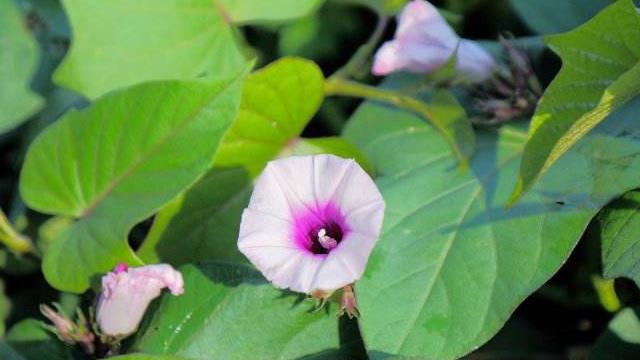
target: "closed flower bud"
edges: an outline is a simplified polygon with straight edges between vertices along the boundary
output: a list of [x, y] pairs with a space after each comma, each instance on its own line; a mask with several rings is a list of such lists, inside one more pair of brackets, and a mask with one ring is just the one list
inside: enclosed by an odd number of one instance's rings
[[434, 6], [423, 0], [412, 0], [404, 9], [400, 15], [394, 39], [383, 44], [376, 53], [372, 71], [376, 75], [384, 75], [403, 70], [418, 73], [430, 73], [445, 65], [455, 53], [456, 59], [456, 70], [461, 79], [471, 82], [477, 82], [485, 80], [491, 76], [496, 66], [495, 61], [492, 56], [474, 41], [460, 38], [449, 25]]
[[143, 266], [136, 268], [129, 268], [125, 265], [121, 264], [102, 278], [102, 292], [98, 304], [96, 313], [97, 321], [101, 330], [104, 335], [120, 338], [125, 337], [135, 332], [150, 302], [161, 294], [162, 289], [168, 288], [174, 296], [184, 293], [182, 274], [168, 265], [164, 264]]

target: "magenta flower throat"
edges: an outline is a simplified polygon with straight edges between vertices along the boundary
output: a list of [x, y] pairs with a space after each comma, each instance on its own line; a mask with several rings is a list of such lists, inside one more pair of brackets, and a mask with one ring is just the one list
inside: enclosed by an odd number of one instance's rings
[[315, 255], [326, 255], [339, 246], [342, 241], [348, 237], [350, 230], [343, 215], [338, 208], [331, 202], [320, 205], [313, 204], [294, 213], [292, 230], [294, 242], [303, 249]]

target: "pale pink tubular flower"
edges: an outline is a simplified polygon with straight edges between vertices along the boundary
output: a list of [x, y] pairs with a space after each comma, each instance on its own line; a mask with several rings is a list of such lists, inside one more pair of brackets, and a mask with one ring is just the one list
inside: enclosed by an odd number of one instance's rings
[[332, 291], [353, 283], [362, 276], [369, 256], [380, 234], [385, 208], [384, 201], [374, 182], [356, 162], [331, 155], [315, 155], [311, 156], [297, 156], [276, 160], [269, 163], [257, 181], [249, 205], [243, 212], [238, 243], [239, 250], [262, 272], [264, 276], [278, 287], [308, 294], [319, 291]]
[[184, 291], [184, 285], [182, 275], [168, 264], [149, 265], [130, 269], [126, 264], [119, 264], [113, 271], [105, 275], [102, 279], [102, 292], [98, 304], [96, 314], [98, 323], [103, 334], [115, 337], [125, 337], [135, 332], [150, 302], [160, 295], [162, 289], [168, 288], [173, 295], [181, 295]]
[[474, 41], [460, 38], [449, 25], [434, 6], [425, 0], [413, 0], [405, 6], [399, 17], [398, 24], [394, 39], [383, 44], [375, 55], [372, 71], [375, 75], [384, 75], [403, 70], [418, 73], [431, 73], [447, 63], [450, 57], [456, 52], [456, 68], [460, 77], [469, 82], [477, 82], [485, 80], [491, 76], [496, 66], [496, 62], [491, 55]]

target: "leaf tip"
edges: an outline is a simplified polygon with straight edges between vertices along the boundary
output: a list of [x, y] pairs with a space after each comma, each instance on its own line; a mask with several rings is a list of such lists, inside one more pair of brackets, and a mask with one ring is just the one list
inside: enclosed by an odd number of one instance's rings
[[519, 200], [521, 198], [525, 191], [524, 183], [522, 179], [523, 178], [519, 178], [513, 191], [510, 195], [506, 202], [504, 206], [506, 208], [504, 209], [509, 209], [513, 207]]

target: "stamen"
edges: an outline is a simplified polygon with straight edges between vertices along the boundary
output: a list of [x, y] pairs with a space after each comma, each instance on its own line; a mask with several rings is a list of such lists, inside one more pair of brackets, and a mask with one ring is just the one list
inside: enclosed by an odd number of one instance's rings
[[327, 235], [326, 236], [326, 231], [323, 227], [318, 233], [318, 241], [322, 247], [326, 249], [327, 250], [331, 250], [337, 247], [338, 243], [336, 240]]

